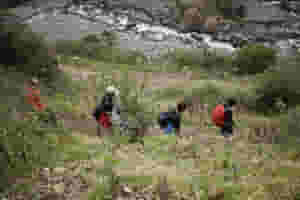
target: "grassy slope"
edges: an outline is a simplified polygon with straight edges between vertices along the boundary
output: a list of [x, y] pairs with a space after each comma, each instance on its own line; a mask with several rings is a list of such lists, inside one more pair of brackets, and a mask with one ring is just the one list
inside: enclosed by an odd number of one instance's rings
[[[143, 182], [147, 185], [157, 183], [160, 176], [166, 176], [169, 184], [179, 192], [189, 195], [190, 183], [200, 183], [212, 193], [215, 187], [227, 190], [225, 199], [271, 199], [270, 195], [278, 191], [277, 186], [284, 185], [287, 181], [299, 175], [299, 163], [289, 161], [286, 155], [275, 154], [272, 145], [253, 144], [248, 136], [250, 126], [258, 126], [268, 119], [245, 112], [242, 112], [235, 116], [240, 121], [234, 140], [228, 143], [221, 137], [217, 135], [217, 131], [213, 126], [198, 123], [210, 120], [207, 112], [195, 113], [192, 119], [186, 114], [183, 131], [185, 135], [193, 135], [177, 140], [172, 136], [146, 136], [145, 141], [145, 149], [136, 144], [122, 145], [112, 154], [118, 161], [114, 168], [115, 172], [124, 178], [123, 184], [130, 181], [140, 186]], [[237, 79], [227, 80], [212, 80], [199, 78], [195, 80], [188, 80], [183, 73], [175, 73], [161, 72], [150, 66], [134, 66], [107, 64], [81, 60], [79, 65], [75, 64], [64, 65], [64, 69], [74, 77], [79, 70], [83, 73], [92, 72], [87, 80], [80, 80], [86, 87], [80, 94], [82, 95], [81, 102], [74, 110], [82, 116], [82, 125], [94, 123], [88, 120], [90, 111], [95, 106], [95, 99], [90, 97], [96, 96], [94, 86], [95, 72], [109, 72], [115, 69], [115, 74], [122, 75], [126, 71], [130, 70], [130, 77], [142, 78], [146, 70], [148, 75], [147, 87], [160, 92], [152, 92], [151, 98], [156, 99], [156, 103], [160, 103], [164, 109], [169, 103], [173, 103], [184, 92], [181, 90], [188, 90], [192, 87], [199, 88], [204, 82], [212, 82], [222, 89], [237, 89], [243, 83], [250, 87], [244, 87], [247, 91], [254, 83]], [[90, 184], [90, 191], [96, 190], [93, 194], [99, 194], [97, 179], [97, 169], [102, 168], [106, 163], [103, 159], [103, 146], [93, 144], [105, 142], [113, 146], [114, 142], [110, 143], [108, 139], [98, 139], [95, 135], [95, 129], [90, 128], [74, 131], [74, 135], [81, 141], [81, 145], [77, 145], [76, 149], [81, 152], [95, 152], [88, 160], [92, 167], [84, 176]], [[230, 167], [225, 165], [232, 162], [237, 170], [235, 175]], [[151, 131], [157, 134], [159, 130], [155, 129]], [[129, 177], [139, 177], [132, 181]], [[84, 74], [80, 78], [85, 79]], [[88, 130], [89, 136], [85, 135]], [[72, 155], [76, 158], [76, 154]]]

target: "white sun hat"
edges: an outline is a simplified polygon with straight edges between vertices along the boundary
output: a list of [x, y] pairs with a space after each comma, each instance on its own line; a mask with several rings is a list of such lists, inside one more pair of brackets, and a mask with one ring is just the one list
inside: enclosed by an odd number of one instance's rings
[[34, 78], [31, 79], [30, 82], [35, 85], [37, 85], [39, 83], [38, 79], [34, 77]]
[[110, 87], [109, 85], [106, 89], [106, 92], [113, 93], [117, 96], [119, 96], [119, 92], [120, 94], [119, 90], [112, 85]]

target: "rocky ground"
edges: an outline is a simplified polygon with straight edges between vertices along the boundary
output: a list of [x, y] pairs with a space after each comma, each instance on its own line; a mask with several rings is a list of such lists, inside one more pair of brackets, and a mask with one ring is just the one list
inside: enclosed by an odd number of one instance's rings
[[[89, 82], [89, 87], [80, 91], [81, 102], [74, 108], [74, 112], [64, 116], [65, 126], [71, 129], [73, 140], [68, 137], [60, 139], [65, 142], [65, 148], [62, 153], [67, 161], [51, 168], [42, 169], [34, 175], [33, 179], [18, 180], [18, 184], [21, 189], [7, 194], [5, 198], [9, 200], [33, 199], [50, 200], [69, 200], [90, 199], [95, 200], [102, 195], [101, 189], [104, 184], [101, 182], [106, 173], [113, 175], [115, 182], [110, 184], [112, 197], [106, 197], [114, 200], [187, 199], [197, 199], [206, 192], [210, 200], [226, 199], [230, 194], [239, 199], [268, 199], [270, 194], [267, 189], [269, 185], [284, 188], [299, 175], [299, 162], [291, 160], [287, 154], [278, 154], [268, 140], [264, 143], [265, 136], [252, 127], [250, 122], [263, 124], [265, 119], [242, 110], [238, 111], [235, 115], [235, 119], [239, 122], [243, 121], [248, 123], [238, 126], [232, 141], [226, 140], [217, 134], [219, 132], [215, 128], [209, 125], [209, 114], [206, 109], [197, 111], [191, 117], [187, 112], [184, 116], [185, 121], [182, 128], [183, 138], [177, 138], [170, 136], [165, 136], [155, 127], [150, 129], [146, 134], [144, 146], [137, 144], [124, 144], [119, 141], [112, 141], [108, 138], [100, 138], [96, 136], [96, 122], [90, 118], [90, 110], [94, 107], [95, 102], [86, 97], [96, 96], [93, 82], [97, 73], [105, 69], [96, 64], [83, 66], [69, 65], [63, 65], [62, 69], [73, 77], [74, 81], [81, 81], [81, 84]], [[244, 85], [245, 91], [251, 84], [251, 80], [236, 79], [226, 80], [201, 77], [198, 73], [189, 74], [181, 72], [172, 73], [160, 71], [154, 72], [145, 72], [136, 66], [135, 70], [129, 70], [129, 76], [137, 81], [136, 88], [144, 82], [146, 88], [150, 88], [152, 92], [148, 98], [156, 97], [158, 90], [164, 91], [182, 87], [186, 90], [199, 87], [206, 83], [216, 84], [221, 87], [234, 89]], [[181, 97], [180, 91], [178, 96], [171, 98], [165, 97], [151, 103], [160, 103], [163, 111], [169, 104], [174, 103]], [[111, 77], [116, 80], [127, 70], [121, 68], [112, 72]], [[101, 172], [105, 167], [113, 170], [108, 172]], [[117, 160], [111, 164], [110, 158]], [[196, 187], [193, 191], [191, 185]], [[26, 185], [30, 188], [24, 189]]]

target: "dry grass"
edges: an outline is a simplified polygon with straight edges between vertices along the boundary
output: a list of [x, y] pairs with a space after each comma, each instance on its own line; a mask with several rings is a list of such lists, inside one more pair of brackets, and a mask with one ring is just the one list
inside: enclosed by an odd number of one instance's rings
[[[235, 184], [241, 186], [240, 193], [240, 198], [265, 199], [269, 198], [270, 192], [267, 191], [268, 185], [271, 184], [278, 178], [286, 179], [295, 176], [289, 170], [293, 171], [298, 170], [298, 164], [293, 163], [287, 166], [290, 162], [282, 155], [278, 159], [274, 154], [273, 145], [264, 143], [262, 150], [259, 144], [266, 141], [262, 139], [268, 135], [273, 135], [277, 125], [275, 120], [259, 116], [242, 110], [234, 116], [240, 123], [236, 131], [236, 135], [231, 142], [225, 140], [220, 136], [216, 135], [218, 130], [209, 126], [209, 113], [204, 109], [203, 111], [194, 113], [192, 117], [186, 112], [184, 116], [189, 125], [183, 126], [183, 131], [186, 137], [177, 140], [177, 144], [170, 142], [173, 140], [165, 136], [153, 129], [154, 135], [152, 139], [147, 137], [145, 140], [146, 145], [152, 145], [151, 151], [141, 148], [138, 144], [126, 145], [121, 145], [114, 155], [121, 161], [115, 168], [116, 173], [121, 176], [153, 176], [153, 184], [162, 184], [160, 177], [166, 177], [166, 184], [179, 192], [189, 194], [191, 181], [189, 177], [204, 176], [209, 176], [209, 182], [208, 186], [211, 191], [216, 182], [221, 183], [220, 178], [225, 176], [227, 168], [224, 168], [224, 162], [229, 160], [234, 162], [237, 166], [238, 170], [236, 177], [233, 179]], [[183, 88], [200, 87], [208, 82], [207, 80], [189, 80], [179, 73], [172, 74], [148, 72], [147, 77], [148, 81], [146, 87], [157, 88]], [[229, 90], [234, 90], [240, 87], [238, 80], [230, 82], [231, 81], [211, 81], [219, 87]], [[86, 135], [82, 132], [76, 135], [83, 143], [90, 144], [101, 143], [100, 139]], [[92, 82], [93, 78], [89, 77], [90, 84], [88, 88], [84, 90], [83, 96], [95, 95]], [[159, 101], [162, 110], [167, 109], [168, 104], [178, 102], [178, 98]], [[93, 101], [92, 99], [82, 98], [82, 103], [78, 109], [84, 113], [89, 108], [86, 101]], [[103, 160], [99, 159], [93, 159], [94, 167], [97, 168], [103, 166]], [[133, 75], [142, 79], [147, 76], [145, 72], [129, 72]], [[232, 156], [226, 157], [226, 151], [230, 151]], [[248, 88], [252, 88], [249, 82], [245, 83]], [[115, 72], [116, 77], [123, 74], [119, 72]], [[91, 184], [96, 184], [94, 180], [90, 180]], [[159, 152], [158, 150], [162, 151], [166, 148], [165, 152]], [[267, 157], [272, 154], [274, 157]], [[93, 105], [94, 102], [88, 105]]]

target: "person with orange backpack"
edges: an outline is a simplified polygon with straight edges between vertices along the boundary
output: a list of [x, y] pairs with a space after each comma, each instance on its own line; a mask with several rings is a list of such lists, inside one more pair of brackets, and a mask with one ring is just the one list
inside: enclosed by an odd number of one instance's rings
[[44, 111], [46, 106], [45, 104], [41, 103], [40, 92], [39, 88], [38, 87], [39, 82], [38, 79], [34, 78], [32, 78], [29, 82], [29, 84], [27, 88], [26, 86], [27, 93], [26, 95], [27, 101], [30, 105], [31, 104], [34, 110], [40, 112]]
[[225, 137], [228, 137], [233, 135], [233, 127], [235, 124], [234, 120], [233, 119], [233, 108], [237, 103], [235, 99], [233, 98], [229, 98], [225, 104], [218, 104], [212, 112], [212, 120], [215, 125], [221, 128], [221, 135]]
[[53, 125], [56, 127], [58, 127], [59, 126], [56, 115], [56, 112], [51, 109], [53, 108], [51, 108], [41, 101], [41, 93], [39, 87], [39, 80], [36, 78], [32, 78], [32, 79], [28, 81], [28, 83], [25, 88], [26, 92], [25, 96], [27, 103], [31, 105], [32, 106], [31, 111], [33, 111], [38, 118], [48, 125]]

